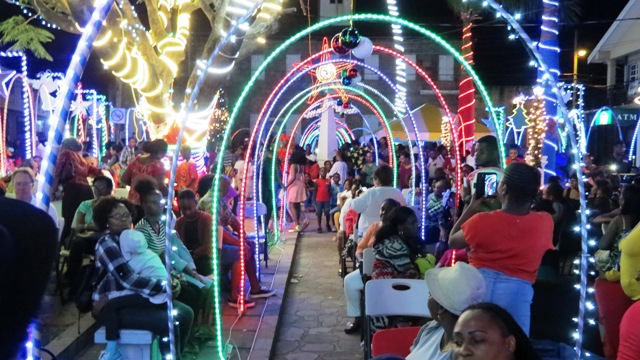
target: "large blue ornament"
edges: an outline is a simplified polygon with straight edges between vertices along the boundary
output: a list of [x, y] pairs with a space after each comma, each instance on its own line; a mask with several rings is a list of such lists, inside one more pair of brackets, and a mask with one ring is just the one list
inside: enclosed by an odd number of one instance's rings
[[343, 102], [343, 101], [342, 99], [338, 99], [336, 102], [336, 105], [341, 106], [342, 106]]
[[360, 41], [360, 34], [356, 28], [346, 28], [341, 31], [340, 36], [340, 40], [341, 46], [349, 50], [353, 49], [359, 45]]
[[345, 86], [350, 86], [352, 82], [352, 80], [347, 76], [346, 76], [342, 78], [342, 84]]

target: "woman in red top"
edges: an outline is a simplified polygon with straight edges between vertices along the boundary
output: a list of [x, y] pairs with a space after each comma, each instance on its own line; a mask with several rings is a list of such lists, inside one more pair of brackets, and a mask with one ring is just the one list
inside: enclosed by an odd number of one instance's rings
[[60, 145], [60, 151], [56, 165], [54, 189], [56, 189], [58, 184], [63, 185], [62, 206], [62, 217], [66, 220], [64, 226], [62, 234], [62, 239], [64, 239], [70, 234], [72, 222], [76, 211], [81, 202], [94, 198], [92, 189], [87, 180], [88, 176], [92, 178], [103, 174], [100, 169], [90, 165], [83, 159], [82, 155], [83, 147], [79, 140], [75, 138], [65, 138]]
[[166, 175], [166, 171], [162, 160], [166, 155], [168, 149], [168, 145], [166, 141], [162, 139], [156, 139], [143, 145], [144, 154], [135, 158], [132, 162], [130, 162], [122, 176], [122, 182], [130, 187], [128, 199], [138, 204], [139, 200], [139, 195], [134, 191], [134, 186], [138, 178], [142, 176], [149, 176], [155, 179], [159, 189], [165, 197], [167, 194], [167, 188], [165, 183]]
[[528, 334], [530, 322], [530, 307], [533, 295], [532, 283], [534, 283], [543, 256], [546, 251], [552, 249], [553, 229], [552, 216], [544, 212], [531, 212], [531, 205], [538, 192], [540, 185], [540, 175], [537, 169], [523, 163], [514, 163], [506, 168], [498, 188], [498, 195], [502, 203], [502, 210], [479, 213], [483, 199], [474, 199], [452, 229], [449, 241], [450, 247], [455, 249], [468, 248], [469, 263], [480, 270], [486, 285], [485, 300], [500, 305], [512, 314], [524, 331]]

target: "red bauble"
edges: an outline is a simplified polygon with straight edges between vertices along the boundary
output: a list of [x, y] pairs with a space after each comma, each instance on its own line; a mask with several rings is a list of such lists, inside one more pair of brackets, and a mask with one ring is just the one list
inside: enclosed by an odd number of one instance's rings
[[334, 52], [338, 55], [345, 55], [347, 54], [351, 51], [342, 46], [340, 39], [340, 34], [337, 34], [332, 38], [331, 43], [331, 47]]

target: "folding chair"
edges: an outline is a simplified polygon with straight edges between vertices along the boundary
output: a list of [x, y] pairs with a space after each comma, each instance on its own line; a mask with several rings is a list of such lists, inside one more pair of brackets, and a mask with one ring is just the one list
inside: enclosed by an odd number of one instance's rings
[[364, 326], [365, 330], [364, 337], [364, 358], [369, 360], [371, 353], [370, 318], [377, 316], [404, 316], [430, 318], [431, 316], [427, 304], [429, 293], [425, 280], [401, 279], [378, 279], [368, 281], [365, 285], [365, 317]]

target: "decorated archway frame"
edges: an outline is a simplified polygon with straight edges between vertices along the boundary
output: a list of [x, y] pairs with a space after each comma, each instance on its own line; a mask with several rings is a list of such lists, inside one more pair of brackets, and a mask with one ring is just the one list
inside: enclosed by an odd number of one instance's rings
[[[414, 63], [409, 59], [406, 58], [394, 51], [379, 46], [375, 48], [381, 52], [383, 52], [404, 60], [411, 66], [425, 79], [435, 91], [441, 104], [446, 110], [449, 116], [447, 117], [448, 121], [452, 122], [450, 112], [447, 104], [437, 87], [426, 73]], [[392, 86], [392, 82], [377, 70], [371, 68], [364, 64], [360, 63], [361, 66], [367, 67], [374, 71], [377, 71], [380, 76], [384, 79]], [[459, 189], [461, 184], [460, 167], [461, 166], [457, 166], [458, 179], [457, 188]], [[300, 66], [308, 62], [316, 56], [323, 55], [326, 51], [314, 55], [300, 64]], [[412, 114], [408, 108], [408, 112], [410, 115], [415, 129], [415, 122]], [[419, 152], [422, 164], [424, 160], [422, 159], [423, 154], [421, 150]], [[417, 142], [419, 149], [421, 144], [419, 140], [419, 136], [416, 137], [418, 138]], [[459, 157], [458, 149], [456, 147], [456, 157]], [[454, 141], [457, 134], [453, 133]], [[292, 72], [296, 69], [286, 76], [285, 79], [289, 77]], [[415, 172], [415, 167], [412, 167], [412, 172]], [[403, 127], [406, 129], [404, 122], [402, 122]], [[281, 81], [277, 88], [283, 83]], [[416, 181], [415, 173], [414, 175], [414, 181]], [[255, 171], [257, 171], [257, 167], [254, 167]], [[256, 177], [254, 173], [254, 180]], [[413, 157], [412, 159], [411, 159], [413, 164]], [[424, 180], [423, 183], [427, 183]], [[254, 188], [254, 194], [255, 192], [255, 186]], [[257, 142], [259, 145], [260, 141]], [[402, 117], [398, 116], [400, 118]]]
[[[388, 131], [387, 127], [384, 125], [387, 120], [383, 118], [384, 114], [380, 112], [380, 108], [378, 104], [374, 102], [375, 107], [368, 102], [361, 98], [351, 94], [345, 94], [349, 99], [357, 101], [365, 105], [377, 118], [379, 122], [383, 125], [383, 129], [390, 139], [391, 135]], [[254, 174], [254, 179], [258, 179], [258, 191], [257, 196], [263, 203], [262, 194], [262, 176], [263, 174], [262, 169], [264, 165], [264, 159], [265, 155], [268, 150], [268, 142], [269, 134], [267, 137], [267, 146], [263, 146], [262, 152], [258, 158], [259, 162], [258, 161], [260, 171], [256, 170]], [[368, 131], [372, 134], [374, 134], [367, 119], [363, 116], [354, 104], [351, 104], [351, 107], [356, 109], [362, 118], [368, 129], [361, 128]], [[338, 97], [338, 94], [334, 94], [326, 97], [321, 100], [317, 100], [315, 104], [320, 104], [326, 100]], [[312, 111], [316, 108], [312, 104], [298, 120], [301, 121], [305, 115], [308, 115], [308, 111]], [[374, 141], [375, 159], [378, 166], [378, 152], [377, 145]]]
[[[285, 208], [287, 201], [287, 196], [285, 191], [282, 201], [281, 207], [280, 220], [276, 232], [276, 238], [279, 238], [279, 231], [283, 229], [284, 223]], [[291, 150], [291, 138], [287, 147], [286, 147], [283, 178], [283, 183], [288, 183], [288, 173], [287, 171], [289, 163], [289, 153]], [[279, 138], [290, 116], [302, 103], [299, 101], [288, 113], [281, 123], [275, 138]], [[352, 91], [366, 97], [368, 101], [374, 101], [361, 91], [348, 86], [344, 86], [340, 84], [338, 85], [329, 87], [341, 89], [339, 90], [347, 92]], [[272, 200], [275, 210], [275, 204], [276, 200], [275, 193], [275, 183], [274, 178], [276, 173], [275, 166], [275, 160], [272, 160], [272, 167], [271, 172], [272, 180]], [[390, 107], [397, 113], [396, 108], [392, 106], [391, 102], [379, 93], [377, 95], [385, 100]], [[280, 117], [280, 114], [274, 121], [269, 132], [270, 134], [277, 121]], [[300, 123], [300, 118], [293, 127], [293, 132], [295, 132]], [[405, 126], [405, 131], [408, 138], [409, 136], [408, 131]], [[315, 90], [310, 93], [312, 97], [316, 92]], [[367, 87], [368, 91], [374, 89], [367, 86]], [[283, 112], [287, 108], [289, 104], [283, 108]], [[307, 91], [299, 93], [306, 95]], [[412, 161], [412, 165], [416, 166]], [[389, 125], [389, 122], [385, 123]], [[415, 177], [415, 172], [413, 172], [413, 173]], [[425, 219], [423, 218], [423, 224]], [[384, 118], [385, 122], [386, 118]]]
[[[303, 104], [305, 96], [323, 91], [337, 87], [342, 87], [346, 90], [354, 92], [365, 98], [369, 103], [373, 105], [382, 117], [385, 128], [388, 134], [391, 134], [389, 123], [381, 109], [378, 106], [373, 100], [373, 99], [361, 90], [351, 87], [345, 87], [336, 80], [336, 85], [319, 84], [312, 86], [305, 91], [298, 94], [285, 105], [272, 124], [266, 138], [268, 140], [276, 125], [276, 121], [282, 116], [282, 114], [294, 101], [298, 100], [298, 101], [287, 114], [275, 138], [279, 138], [286, 122], [294, 111]], [[272, 161], [271, 178], [272, 176], [272, 200], [273, 208], [276, 209], [275, 183], [273, 178], [275, 175], [275, 155], [277, 155], [277, 149], [274, 147], [274, 157]], [[280, 226], [276, 226], [275, 230], [276, 239], [280, 237]], [[389, 106], [395, 111], [395, 110], [389, 100], [383, 97], [383, 99], [386, 99]], [[390, 159], [395, 157], [395, 152], [390, 155]], [[285, 170], [288, 163], [285, 156]], [[286, 203], [286, 199], [283, 199], [283, 204]], [[408, 135], [408, 130], [404, 128], [405, 131]], [[286, 181], [286, 178], [282, 181]]]
[[[230, 125], [223, 138], [221, 148], [225, 148], [227, 144], [230, 131], [244, 101], [257, 79], [278, 55], [296, 41], [310, 33], [328, 26], [345, 21], [369, 21], [393, 23], [404, 26], [415, 31], [433, 40], [439, 45], [445, 48], [467, 72], [473, 79], [491, 114], [492, 121], [495, 121], [496, 115], [492, 103], [484, 86], [480, 81], [475, 71], [455, 49], [436, 34], [421, 27], [405, 20], [382, 15], [370, 14], [356, 14], [346, 16], [338, 17], [321, 22], [310, 27], [300, 32], [289, 39], [269, 55], [257, 70], [244, 88], [233, 110], [230, 120]], [[222, 170], [222, 165], [219, 161], [216, 172], [213, 188], [213, 196], [214, 202], [218, 202], [220, 197], [219, 190], [219, 181]], [[503, 167], [505, 163], [505, 151], [503, 145], [502, 134], [497, 133], [498, 140], [502, 163]], [[217, 213], [218, 209], [214, 206], [213, 213], [213, 229], [217, 228]], [[239, 312], [245, 311], [244, 303], [244, 299], [240, 299]], [[244, 177], [241, 192], [245, 193], [246, 177]], [[244, 234], [241, 234], [242, 239], [241, 246], [244, 246]], [[240, 216], [244, 217], [244, 210], [242, 207]]]
[[[362, 66], [376, 73], [380, 76], [396, 91], [398, 90], [394, 88], [392, 82], [383, 74], [380, 71], [365, 64], [354, 60], [343, 60], [345, 62], [350, 62], [356, 65]], [[419, 137], [416, 131], [416, 143], [418, 147], [419, 151], [419, 155], [422, 166], [424, 169], [424, 162], [423, 153], [421, 147], [421, 143]], [[412, 114], [408, 106], [405, 101], [405, 106], [410, 116], [414, 130], [418, 131]], [[282, 92], [290, 85], [292, 81], [299, 77], [302, 74], [298, 74], [293, 80], [289, 81], [279, 93], [275, 100], [277, 100]], [[327, 60], [326, 60], [318, 64], [311, 66], [312, 68], [328, 63], [338, 62], [342, 60]], [[412, 171], [414, 182], [414, 186], [416, 181], [415, 170], [415, 162], [412, 156]], [[368, 87], [372, 91], [382, 97], [382, 95], [374, 89], [364, 84], [361, 83], [357, 85]], [[425, 171], [421, 172], [423, 186], [426, 186]], [[401, 123], [406, 133], [408, 138], [410, 138], [407, 131], [406, 126], [402, 120]], [[430, 81], [428, 77], [422, 70], [418, 68], [418, 72], [420, 73]], [[444, 107], [448, 110], [448, 106], [442, 97], [442, 102]], [[422, 222], [423, 224], [427, 216], [423, 211], [423, 217]], [[396, 110], [396, 107], [392, 105], [389, 101], [387, 101], [392, 109]], [[261, 138], [257, 139], [257, 144], [261, 143]], [[450, 116], [446, 119], [451, 122], [452, 120]], [[257, 167], [258, 166], [254, 167], [254, 171], [257, 171]], [[254, 179], [258, 178], [257, 177], [254, 172]], [[416, 66], [413, 62], [411, 66]], [[423, 198], [423, 203], [427, 199]], [[422, 235], [424, 236], [424, 226]], [[437, 86], [434, 90], [438, 91]], [[392, 150], [395, 150], [393, 146], [392, 145]], [[273, 105], [272, 105], [269, 111], [270, 112]], [[401, 117], [399, 113], [397, 117]], [[257, 218], [253, 220], [257, 222]], [[255, 185], [254, 187], [254, 194], [255, 192]], [[427, 205], [424, 203], [423, 207]], [[390, 53], [394, 53], [391, 50]], [[260, 122], [260, 116], [258, 120]], [[266, 116], [268, 119], [269, 115]], [[260, 134], [263, 130], [261, 129]], [[431, 84], [436, 85], [431, 82]], [[257, 163], [257, 160], [254, 161]], [[460, 176], [457, 177], [460, 179]]]
[[[367, 96], [366, 100], [351, 94], [346, 93], [347, 98], [354, 100], [365, 105], [377, 117], [389, 139], [391, 144], [393, 145], [393, 141], [387, 125], [389, 122], [384, 115], [379, 105], [371, 98]], [[273, 126], [270, 129], [265, 141], [265, 145], [262, 150], [257, 162], [260, 166], [255, 166], [254, 171], [254, 179], [259, 179], [253, 183], [258, 185], [257, 198], [263, 203], [265, 199], [262, 198], [263, 189], [262, 188], [263, 180], [262, 180], [265, 155], [268, 150], [269, 139], [271, 135]], [[330, 94], [321, 100], [317, 100], [317, 103], [321, 103], [326, 100], [340, 97], [340, 94]], [[309, 107], [298, 119], [298, 123], [303, 119], [308, 111], [312, 111], [313, 107]], [[378, 163], [377, 145], [374, 141], [376, 165]], [[268, 199], [271, 202], [274, 210], [276, 207], [276, 198]], [[279, 239], [279, 227], [276, 227], [275, 239]], [[366, 118], [362, 117], [372, 134], [373, 132], [370, 127]], [[388, 161], [392, 159], [394, 155], [390, 152]], [[273, 167], [275, 170], [275, 159], [272, 159], [273, 163]], [[265, 231], [264, 222], [262, 222], [263, 226], [263, 234]], [[257, 218], [254, 218], [254, 225], [257, 221]]]
[[[550, 73], [550, 69], [539, 52], [535, 43], [533, 42], [514, 17], [493, 0], [483, 0], [483, 4], [489, 6], [512, 27], [518, 34], [535, 58], [541, 71], [545, 74], [543, 86], [549, 88], [556, 96], [557, 103], [560, 118], [558, 122], [561, 126], [565, 127], [565, 131], [568, 135], [572, 148], [577, 151], [571, 151], [573, 157], [576, 164], [580, 164], [581, 160], [579, 148], [574, 131], [571, 127], [567, 109], [562, 98], [562, 94], [557, 90], [557, 83], [554, 78]], [[575, 286], [580, 288], [580, 295], [579, 312], [577, 322], [577, 327], [574, 337], [576, 341], [575, 351], [580, 359], [583, 352], [582, 343], [586, 313], [587, 280], [589, 259], [588, 249], [590, 241], [595, 246], [597, 242], [588, 240], [587, 231], [588, 227], [587, 216], [587, 208], [586, 203], [583, 177], [578, 176], [578, 184], [580, 195], [580, 221], [581, 225], [579, 230], [581, 237], [580, 282]], [[595, 311], [595, 307], [590, 305], [590, 311]], [[594, 318], [588, 321], [595, 324]], [[591, 355], [587, 352], [585, 352], [586, 357]]]
[[[381, 52], [388, 54], [405, 61], [419, 73], [423, 78], [434, 90], [442, 106], [447, 112], [448, 116], [447, 119], [449, 122], [453, 122], [453, 120], [448, 106], [441, 93], [435, 84], [425, 72], [413, 62], [409, 59], [394, 51], [383, 47], [376, 47], [376, 49]], [[298, 69], [302, 68], [307, 70], [305, 64], [317, 57], [321, 57], [331, 50], [326, 50], [313, 55], [301, 63], [286, 76], [276, 87], [276, 88], [269, 97], [258, 118], [259, 123], [265, 110], [264, 109], [272, 98], [277, 89], [281, 87], [284, 82]], [[459, 189], [461, 185], [461, 163], [458, 161], [457, 171], [458, 177], [457, 188]], [[378, 72], [383, 79], [385, 79], [390, 86], [394, 86], [392, 82], [382, 74]], [[413, 123], [415, 126], [415, 122], [409, 108], [408, 114], [409, 113]], [[460, 157], [457, 147], [456, 150], [456, 158]], [[423, 153], [420, 151], [421, 162], [423, 162]], [[457, 135], [455, 132], [453, 135], [455, 141], [457, 141]], [[254, 127], [254, 133], [252, 133], [252, 140], [254, 137], [256, 127]], [[417, 142], [419, 149], [421, 144], [418, 138]], [[403, 121], [401, 126], [406, 127]], [[395, 151], [395, 147], [392, 146], [392, 151]], [[250, 145], [254, 143], [254, 141], [250, 141]], [[402, 118], [402, 114], [397, 117]], [[260, 140], [256, 142], [260, 145]], [[366, 67], [369, 66], [359, 63]], [[397, 92], [397, 88], [393, 90]], [[291, 79], [287, 81], [290, 83]], [[393, 166], [392, 162], [389, 163]], [[412, 164], [414, 163], [412, 158]]]
[[[258, 170], [256, 165], [258, 161], [259, 146], [262, 142], [262, 135], [267, 122], [265, 120], [260, 126], [259, 135], [258, 140], [254, 142], [257, 144], [254, 157], [254, 179], [258, 178], [257, 177], [256, 173]], [[302, 72], [299, 72], [292, 78], [290, 82], [286, 83], [281, 91], [277, 95], [269, 108], [269, 109], [265, 118], [268, 119], [271, 112], [276, 102], [280, 97], [282, 93], [286, 90], [291, 83], [306, 73], [306, 71]], [[389, 162], [393, 168], [395, 156], [395, 148], [393, 145], [392, 137], [390, 141], [392, 145], [391, 150], [392, 150], [389, 155]], [[386, 120], [386, 116], [381, 118], [385, 121], [383, 123], [387, 133], [390, 137], [391, 131], [390, 126]], [[378, 113], [379, 114], [383, 114], [382, 110], [368, 97], [365, 96], [369, 102], [374, 104]], [[310, 87], [309, 89], [316, 89], [323, 86], [326, 86], [326, 84], [318, 84]], [[273, 126], [272, 125], [267, 135], [266, 139], [268, 140], [272, 132]], [[292, 103], [297, 98], [301, 96], [299, 93], [295, 98], [290, 100], [288, 104]], [[277, 228], [276, 233], [276, 238], [279, 238], [279, 232]], [[257, 223], [257, 218], [258, 217], [254, 218], [254, 222]], [[405, 127], [403, 127], [406, 133], [409, 134]], [[282, 110], [278, 116], [278, 117], [282, 115]], [[254, 128], [254, 130], [258, 128], [257, 124]], [[323, 64], [318, 64], [315, 66], [320, 66]], [[337, 82], [339, 86], [343, 86], [338, 82]], [[393, 106], [389, 103], [391, 108], [393, 109]], [[254, 193], [255, 191], [255, 181], [254, 183]], [[301, 67], [303, 63], [301, 63], [300, 66]], [[250, 144], [254, 143], [250, 141]], [[247, 159], [249, 154], [247, 153]], [[298, 104], [296, 107], [300, 106]], [[244, 161], [249, 161], [248, 159]], [[275, 210], [275, 205], [273, 207]]]

